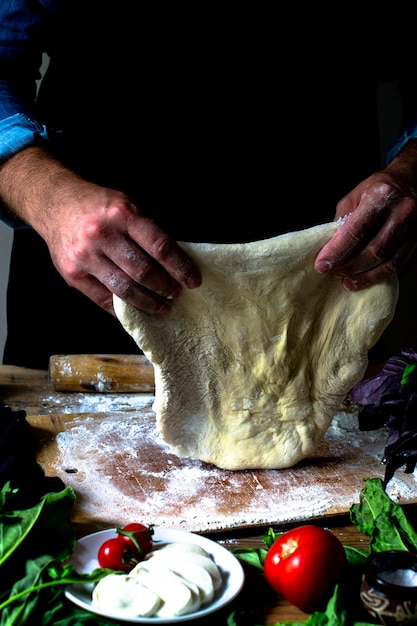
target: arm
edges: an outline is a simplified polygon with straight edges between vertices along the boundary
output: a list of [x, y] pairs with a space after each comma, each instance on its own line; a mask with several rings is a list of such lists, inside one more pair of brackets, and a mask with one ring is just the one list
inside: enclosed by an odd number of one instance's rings
[[[197, 287], [202, 282], [199, 270], [176, 243], [133, 205], [124, 193], [99, 186], [81, 178], [52, 156], [55, 137], [36, 120], [31, 117], [35, 86], [42, 50], [39, 36], [45, 16], [41, 3], [14, 0], [0, 5], [0, 198], [4, 219], [13, 225], [27, 225], [37, 231], [47, 244], [54, 264], [69, 285], [77, 288], [105, 310], [113, 312], [112, 298], [114, 293], [131, 304], [153, 315], [166, 315], [185, 287]], [[18, 28], [14, 21], [17, 14], [20, 20]], [[35, 61], [31, 60], [32, 50], [36, 50]], [[28, 42], [26, 33], [30, 31], [32, 40]], [[57, 8], [61, 2], [51, 3]]]
[[[36, 94], [36, 81], [41, 78], [40, 69], [42, 58], [42, 47], [35, 44], [39, 39], [37, 34], [42, 24], [43, 9], [40, 3], [29, 3], [25, 0], [12, 0], [14, 1], [0, 3], [0, 165], [16, 153], [24, 148], [49, 139], [47, 129], [31, 116]], [[24, 227], [23, 223], [0, 202], [0, 219], [13, 227]], [[33, 33], [33, 42], [29, 41], [28, 32]]]

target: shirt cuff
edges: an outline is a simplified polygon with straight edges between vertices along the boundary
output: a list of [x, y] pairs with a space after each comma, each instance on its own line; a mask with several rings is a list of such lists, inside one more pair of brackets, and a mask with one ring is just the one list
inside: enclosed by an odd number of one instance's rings
[[390, 144], [387, 154], [386, 160], [386, 164], [390, 163], [394, 158], [406, 144], [410, 139], [417, 139], [417, 123], [412, 125], [398, 138]]
[[[49, 141], [53, 139], [53, 133], [36, 121], [21, 113], [17, 113], [1, 120], [0, 121], [0, 165], [23, 149], [35, 145], [44, 140]], [[3, 205], [0, 200], [0, 220], [13, 228], [18, 229], [27, 227], [23, 222], [11, 214]]]
[[9, 158], [21, 150], [36, 144], [40, 138], [47, 140], [49, 139], [49, 134], [45, 126], [21, 113], [18, 113], [0, 120], [0, 163], [4, 163]]

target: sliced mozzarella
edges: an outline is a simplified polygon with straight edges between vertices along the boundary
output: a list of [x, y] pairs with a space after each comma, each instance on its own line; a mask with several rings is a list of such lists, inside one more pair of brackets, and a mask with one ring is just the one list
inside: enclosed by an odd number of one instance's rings
[[199, 609], [201, 603], [199, 594], [195, 584], [190, 584], [170, 569], [161, 563], [158, 563], [156, 567], [149, 568], [149, 562], [141, 561], [129, 575], [159, 595], [162, 603], [156, 614], [159, 617], [167, 617], [178, 616], [193, 612]]
[[186, 562], [192, 563], [205, 569], [211, 577], [214, 590], [215, 591], [220, 588], [222, 581], [221, 573], [215, 562], [213, 560], [210, 555], [188, 550], [183, 550], [179, 549], [173, 550], [165, 550], [156, 550], [152, 552], [152, 560], [157, 560], [164, 563], [169, 567], [175, 571], [177, 571], [177, 566]]
[[172, 542], [155, 547], [153, 551], [149, 553], [149, 556], [162, 551], [179, 551], [183, 553], [188, 552], [192, 552], [200, 554], [211, 558], [211, 556], [201, 545], [188, 542]]
[[165, 558], [156, 556], [145, 561], [144, 567], [148, 568], [150, 571], [159, 572], [161, 568], [167, 568], [182, 578], [193, 583], [198, 586], [200, 601], [204, 604], [212, 601], [214, 596], [214, 587], [212, 577], [206, 569], [187, 560], [178, 558]]
[[169, 566], [174, 572], [186, 580], [194, 582], [197, 586], [200, 592], [201, 603], [204, 604], [211, 602], [214, 597], [214, 586], [212, 578], [208, 571], [205, 568], [185, 560], [183, 561], [179, 561], [174, 564]]
[[115, 574], [109, 574], [98, 582], [93, 591], [92, 598], [92, 605], [101, 610], [114, 614], [127, 617], [150, 616], [154, 616], [160, 607], [162, 603], [159, 595], [150, 589], [141, 585], [138, 580], [127, 575]]
[[211, 555], [198, 544], [174, 542], [157, 547], [127, 575], [111, 574], [101, 580], [94, 589], [92, 601], [94, 606], [111, 613], [126, 617], [175, 617], [198, 611], [202, 604], [207, 604], [213, 600], [215, 592], [222, 584], [222, 574]]

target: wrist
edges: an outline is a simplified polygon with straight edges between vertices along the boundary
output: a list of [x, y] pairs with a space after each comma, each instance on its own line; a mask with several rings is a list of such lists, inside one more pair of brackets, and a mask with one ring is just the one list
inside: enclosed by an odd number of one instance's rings
[[46, 149], [40, 146], [31, 146], [16, 153], [0, 166], [0, 199], [9, 212], [24, 223], [30, 225], [39, 232], [41, 226], [48, 217], [48, 211], [56, 206], [56, 202], [51, 197], [59, 187], [62, 180], [78, 177], [50, 155]]
[[397, 180], [407, 191], [409, 195], [416, 197], [417, 193], [417, 138], [410, 138], [407, 142], [385, 168], [384, 171]]
[[413, 125], [410, 125], [404, 133], [390, 144], [387, 154], [386, 160], [386, 164], [389, 164], [409, 143], [415, 139], [417, 139], [417, 123]]

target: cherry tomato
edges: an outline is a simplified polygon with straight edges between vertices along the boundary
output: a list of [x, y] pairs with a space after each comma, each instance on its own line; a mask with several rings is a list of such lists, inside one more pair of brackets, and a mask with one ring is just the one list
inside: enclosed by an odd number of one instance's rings
[[314, 525], [303, 525], [281, 534], [269, 548], [264, 563], [264, 574], [270, 586], [282, 597], [301, 610], [308, 613], [324, 609], [345, 566], [346, 556], [342, 543], [330, 531]]
[[132, 550], [128, 544], [122, 539], [118, 537], [114, 537], [107, 540], [101, 545], [98, 551], [97, 557], [100, 567], [129, 572], [140, 560], [137, 550]]
[[142, 558], [152, 550], [153, 546], [153, 537], [154, 531], [152, 526], [146, 526], [140, 523], [131, 523], [117, 529], [118, 537], [121, 540], [133, 550], [137, 550]]

